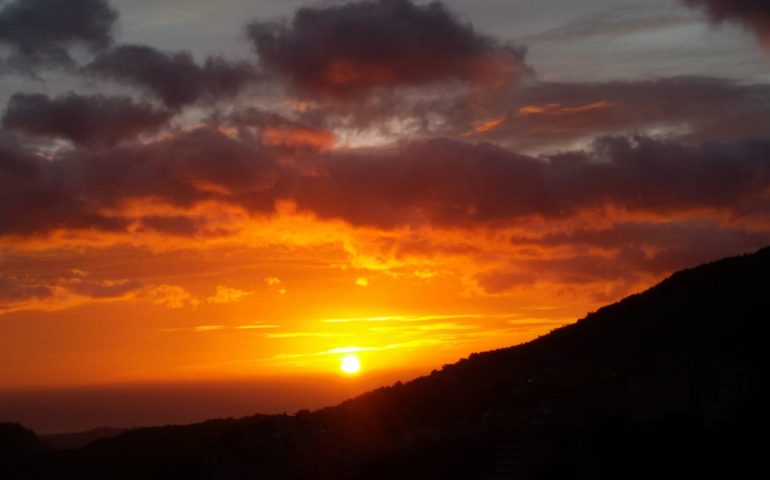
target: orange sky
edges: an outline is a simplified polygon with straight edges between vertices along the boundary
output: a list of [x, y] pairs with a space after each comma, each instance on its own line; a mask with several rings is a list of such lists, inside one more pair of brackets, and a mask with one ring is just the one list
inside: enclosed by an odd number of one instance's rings
[[[193, 34], [176, 39], [193, 50], [168, 49], [120, 36], [140, 32], [135, 14], [119, 29], [120, 14], [108, 1], [92, 0], [100, 9], [84, 9], [30, 45], [23, 27], [0, 37], [0, 97], [5, 103], [0, 126], [0, 389], [336, 374], [343, 355], [357, 353], [362, 365], [361, 377], [430, 370], [476, 352], [518, 344], [575, 320], [600, 306], [642, 290], [676, 270], [770, 244], [770, 123], [763, 105], [770, 104], [770, 84], [720, 70], [707, 61], [694, 71], [657, 69], [635, 79], [619, 74], [635, 57], [607, 54], [605, 74], [585, 79], [542, 75], [521, 38], [580, 43], [594, 55], [596, 37], [623, 37], [684, 28], [691, 46], [707, 34], [709, 17], [690, 12], [704, 2], [680, 2], [674, 19], [635, 21], [636, 11], [599, 16], [584, 29], [569, 27], [527, 35], [493, 36], [441, 3], [374, 0], [328, 5], [322, 2], [291, 12], [283, 23], [250, 18], [232, 27], [242, 45], [239, 55], [203, 54]], [[754, 49], [767, 30], [750, 16], [737, 13], [718, 19], [749, 32], [739, 48]], [[45, 11], [19, 17], [16, 0], [0, 5], [0, 26], [32, 23], [45, 32]], [[646, 43], [670, 51], [678, 35]]]
[[[213, 239], [169, 240], [147, 233], [103, 238], [93, 233], [65, 235], [42, 243], [19, 241], [6, 264], [6, 273], [50, 275], [56, 292], [49, 297], [8, 304], [2, 318], [2, 387], [84, 384], [107, 382], [305, 374], [336, 372], [343, 352], [357, 351], [366, 370], [431, 369], [471, 353], [518, 343], [573, 320], [604, 300], [606, 285], [568, 286], [553, 284], [543, 275], [542, 281], [506, 293], [487, 293], [474, 276], [496, 267], [498, 255], [540, 256], [506, 244], [499, 232], [389, 231], [350, 228], [341, 223], [325, 222], [286, 213], [271, 219], [244, 223], [239, 235]], [[98, 296], [96, 289], [126, 284], [126, 293]], [[397, 250], [413, 241], [416, 251], [402, 253]], [[88, 284], [92, 295], [77, 292], [77, 286]]]
[[122, 234], [59, 230], [46, 238], [12, 240], [3, 255], [6, 274], [18, 278], [38, 278], [52, 289], [51, 295], [5, 303], [0, 319], [1, 388], [110, 383], [339, 373], [339, 361], [346, 352], [357, 352], [365, 374], [374, 371], [427, 371], [475, 352], [521, 343], [574, 320], [601, 305], [651, 285], [668, 272], [666, 264], [656, 271], [621, 272], [628, 264], [619, 259], [615, 246], [545, 245], [526, 238], [587, 227], [600, 234], [624, 215], [616, 211], [611, 222], [587, 213], [562, 222], [537, 220], [515, 227], [452, 229], [423, 226], [389, 229], [350, 226], [340, 221], [324, 221], [294, 212], [286, 205], [274, 217], [245, 217], [212, 205], [208, 214], [231, 219], [229, 234], [186, 238], [139, 231]]

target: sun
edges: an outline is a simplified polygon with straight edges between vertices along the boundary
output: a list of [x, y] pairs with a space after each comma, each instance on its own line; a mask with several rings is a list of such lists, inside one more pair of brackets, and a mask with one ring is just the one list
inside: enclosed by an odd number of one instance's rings
[[346, 374], [351, 375], [356, 374], [361, 370], [361, 365], [360, 360], [358, 356], [354, 354], [347, 354], [342, 357], [340, 363], [340, 367], [342, 371]]

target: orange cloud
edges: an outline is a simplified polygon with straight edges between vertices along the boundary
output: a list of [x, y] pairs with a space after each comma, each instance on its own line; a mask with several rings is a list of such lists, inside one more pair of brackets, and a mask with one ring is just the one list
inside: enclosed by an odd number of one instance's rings
[[146, 296], [152, 304], [163, 306], [170, 309], [181, 309], [187, 307], [196, 307], [201, 303], [181, 286], [164, 284], [156, 287], [147, 292]]
[[330, 132], [297, 127], [265, 127], [261, 133], [261, 140], [263, 144], [270, 146], [297, 147], [309, 147], [320, 150], [327, 150], [333, 148], [336, 143], [336, 137]]
[[562, 106], [560, 103], [552, 103], [541, 105], [532, 105], [521, 107], [518, 112], [522, 115], [537, 115], [556, 116], [569, 115], [593, 111], [607, 109], [613, 107], [615, 104], [605, 101], [600, 101], [589, 104], [569, 107]]
[[253, 294], [253, 292], [246, 291], [228, 287], [219, 284], [216, 288], [216, 293], [206, 299], [209, 304], [224, 304], [239, 301], [245, 297]]
[[284, 295], [288, 292], [287, 291], [282, 282], [278, 277], [271, 276], [265, 278], [265, 282], [268, 286], [272, 287], [276, 287], [279, 294]]
[[468, 136], [488, 132], [493, 130], [497, 128], [507, 119], [507, 115], [502, 115], [497, 117], [491, 118], [481, 122], [475, 125], [473, 129], [460, 135], [462, 136]]

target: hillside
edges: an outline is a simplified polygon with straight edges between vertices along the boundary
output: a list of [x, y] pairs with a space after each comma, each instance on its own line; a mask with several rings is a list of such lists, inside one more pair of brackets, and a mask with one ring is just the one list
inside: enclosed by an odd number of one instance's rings
[[126, 429], [106, 427], [102, 427], [82, 432], [55, 434], [50, 434], [39, 437], [50, 449], [57, 450], [69, 450], [79, 448], [95, 441], [102, 439], [114, 437], [126, 431]]
[[69, 451], [33, 450], [31, 458], [15, 459], [13, 478], [188, 479], [394, 479], [586, 478], [676, 478], [703, 475], [741, 478], [762, 460], [759, 421], [764, 415], [761, 404], [767, 375], [760, 357], [764, 352], [763, 324], [768, 318], [770, 247], [754, 254], [727, 259], [677, 273], [655, 287], [597, 311], [577, 322], [524, 345], [478, 354], [408, 383], [382, 388], [327, 409], [290, 416], [256, 416], [242, 419], [214, 420], [194, 425], [137, 429]]

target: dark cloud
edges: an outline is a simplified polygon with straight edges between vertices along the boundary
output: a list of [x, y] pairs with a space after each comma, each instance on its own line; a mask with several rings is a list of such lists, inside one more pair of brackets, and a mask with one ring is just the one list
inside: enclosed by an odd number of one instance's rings
[[175, 135], [169, 139], [145, 145], [139, 144], [93, 150], [74, 150], [62, 152], [55, 160], [49, 160], [10, 141], [0, 142], [0, 234], [29, 234], [43, 233], [62, 228], [126, 231], [133, 223], [133, 219], [105, 213], [106, 209], [118, 209], [128, 200], [153, 199], [180, 207], [189, 207], [205, 200], [216, 200], [241, 206], [253, 212], [270, 212], [283, 182], [288, 182], [292, 175], [283, 174], [269, 151], [258, 146], [232, 140], [218, 132], [204, 129]]
[[489, 86], [505, 84], [517, 77], [524, 67], [524, 52], [522, 48], [502, 44], [475, 31], [471, 25], [461, 22], [439, 2], [417, 5], [408, 0], [372, 0], [298, 9], [289, 25], [254, 22], [247, 27], [247, 34], [253, 42], [264, 68], [285, 78], [304, 93], [337, 96], [365, 92], [376, 87], [420, 85], [451, 81], [471, 82]]
[[[31, 263], [26, 264], [21, 268], [17, 265], [11, 265], [11, 269], [18, 270], [28, 270], [31, 266], [32, 273], [26, 273], [22, 275], [14, 275], [0, 274], [0, 314], [31, 300], [50, 300], [55, 294], [84, 296], [95, 300], [121, 297], [141, 289], [146, 285], [142, 281], [134, 279], [123, 279], [93, 278], [85, 272], [77, 270], [57, 270], [56, 266], [38, 258]], [[34, 271], [43, 268], [45, 271]], [[11, 264], [15, 263], [12, 259]]]
[[173, 215], [171, 216], [150, 215], [140, 218], [138, 231], [153, 231], [168, 235], [188, 237], [203, 236], [221, 236], [231, 232], [220, 230], [213, 230], [207, 227], [207, 219], [202, 217], [196, 216]]
[[765, 0], [682, 0], [689, 6], [703, 9], [712, 21], [719, 22], [736, 22], [753, 31], [763, 45], [770, 47], [770, 4]]
[[75, 63], [70, 55], [70, 49], [75, 46], [83, 46], [95, 52], [108, 47], [112, 42], [111, 29], [118, 15], [105, 0], [18, 0], [5, 4], [0, 11], [0, 44], [4, 44], [11, 48], [11, 57], [8, 61], [9, 65], [25, 69], [41, 65], [71, 66]]
[[615, 137], [598, 140], [590, 150], [569, 152], [540, 159], [517, 154], [495, 146], [451, 141], [427, 141], [376, 154], [343, 154], [325, 157], [318, 161], [323, 174], [306, 178], [296, 200], [300, 207], [322, 217], [339, 218], [360, 225], [388, 226], [410, 224], [460, 226], [484, 222], [507, 221], [526, 216], [565, 217], [581, 210], [613, 206], [634, 211], [672, 212], [707, 207], [731, 210], [765, 196], [770, 185], [770, 141], [760, 140], [692, 146], [644, 137]]
[[499, 294], [504, 293], [517, 287], [527, 287], [532, 285], [538, 280], [538, 276], [522, 269], [520, 270], [504, 270], [487, 272], [476, 276], [475, 280], [478, 286], [482, 288], [485, 293], [492, 294]]
[[390, 227], [407, 223], [442, 224], [446, 225], [472, 223], [553, 210], [543, 177], [544, 165], [536, 159], [516, 154], [491, 145], [476, 145], [447, 140], [434, 140], [407, 145], [401, 148], [374, 153], [356, 153], [329, 155], [318, 160], [322, 174], [305, 178], [297, 199], [299, 207], [323, 217], [341, 218], [354, 224]]
[[65, 138], [77, 144], [90, 145], [100, 145], [113, 144], [122, 140], [135, 138], [140, 134], [156, 131], [168, 121], [172, 115], [169, 111], [159, 110], [145, 103], [135, 103], [130, 97], [109, 97], [101, 95], [82, 96], [72, 93], [52, 99], [43, 94], [25, 94], [17, 93], [10, 99], [2, 121], [3, 127], [45, 137]]
[[697, 145], [687, 145], [672, 141], [641, 137], [612, 137], [598, 140], [590, 151], [551, 156], [547, 174], [551, 190], [558, 197], [561, 210], [606, 204], [637, 211], [653, 211], [661, 213], [708, 207], [729, 209], [742, 202], [765, 196], [770, 182], [770, 143], [767, 139], [749, 140], [727, 143], [708, 143]]
[[145, 285], [139, 280], [112, 280], [102, 281], [85, 279], [79, 279], [66, 283], [67, 289], [73, 293], [95, 299], [103, 299], [120, 297], [138, 290]]
[[179, 207], [189, 207], [206, 200], [213, 200], [242, 206], [253, 212], [271, 212], [282, 185], [290, 176], [278, 163], [272, 151], [257, 144], [231, 139], [217, 130], [203, 128], [194, 131], [177, 133], [169, 139], [145, 145], [134, 145], [91, 153], [74, 151], [62, 158], [62, 163], [83, 173], [79, 183], [72, 186], [80, 190], [81, 196], [92, 199], [95, 204], [118, 206], [126, 199], [154, 198]]
[[27, 283], [15, 277], [0, 275], [0, 312], [6, 304], [18, 302], [35, 298], [43, 298], [52, 295], [52, 290], [46, 286]]
[[[199, 129], [146, 145], [136, 144], [93, 151], [75, 150], [61, 153], [56, 160], [46, 160], [4, 144], [0, 151], [0, 233], [38, 233], [64, 227], [125, 230], [140, 219], [121, 217], [119, 208], [128, 200], [148, 199], [186, 209], [205, 201], [215, 201], [238, 207], [255, 214], [272, 214], [278, 200], [294, 201], [299, 210], [327, 219], [341, 219], [353, 225], [387, 228], [408, 225], [422, 225], [465, 228], [481, 225], [511, 224], [526, 218], [569, 218], [577, 213], [611, 207], [631, 212], [652, 212], [663, 215], [709, 208], [737, 215], [763, 214], [770, 186], [770, 141], [764, 139], [690, 145], [644, 137], [612, 137], [599, 140], [589, 149], [536, 158], [491, 145], [449, 140], [416, 141], [399, 147], [359, 151], [308, 152], [287, 162], [280, 147], [264, 146], [251, 139], [231, 138], [215, 129]], [[154, 218], [148, 213], [140, 227], [181, 233], [199, 230], [195, 218]], [[106, 217], [104, 211], [118, 212]]]
[[121, 45], [99, 55], [93, 62], [86, 66], [84, 70], [90, 74], [139, 87], [157, 96], [169, 107], [177, 108], [203, 100], [213, 100], [233, 97], [247, 85], [258, 77], [253, 67], [245, 63], [233, 63], [219, 57], [210, 57], [200, 66], [189, 52], [163, 52], [148, 46], [138, 45]]
[[90, 228], [106, 231], [124, 230], [125, 224], [122, 219], [110, 217], [100, 213], [83, 198], [77, 195], [70, 186], [74, 179], [83, 175], [79, 167], [63, 162], [53, 162], [36, 153], [23, 148], [11, 138], [6, 135], [0, 135], [0, 235], [43, 233], [59, 229], [86, 229]]

